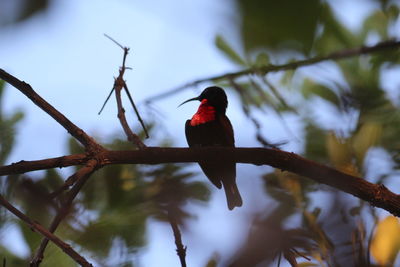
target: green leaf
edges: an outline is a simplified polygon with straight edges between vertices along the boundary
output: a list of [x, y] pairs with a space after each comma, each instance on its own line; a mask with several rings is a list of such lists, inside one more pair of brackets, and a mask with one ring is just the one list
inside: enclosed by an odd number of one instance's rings
[[306, 133], [305, 140], [305, 154], [306, 158], [307, 158], [319, 161], [326, 161], [327, 157], [326, 144], [326, 135], [325, 131], [320, 128], [316, 125], [310, 122], [309, 121], [306, 125], [305, 130], [305, 135]]
[[347, 49], [351, 47], [362, 45], [364, 40], [361, 38], [355, 35], [339, 21], [337, 17], [328, 4], [326, 3], [322, 4], [319, 24], [323, 32], [315, 40], [313, 48], [317, 54], [322, 55], [326, 55], [335, 51], [343, 49]]
[[255, 67], [259, 67], [266, 66], [270, 64], [270, 59], [268, 54], [263, 52], [260, 53], [259, 52], [256, 58], [256, 60], [254, 64]]
[[380, 38], [384, 40], [388, 39], [388, 32], [387, 32], [389, 24], [389, 16], [382, 10], [378, 9], [369, 16], [364, 22], [362, 35], [365, 40], [367, 38], [369, 33], [373, 31], [379, 34]]
[[351, 147], [347, 142], [347, 141], [343, 139], [339, 139], [333, 132], [330, 132], [327, 136], [326, 140], [326, 144], [329, 157], [330, 161], [337, 167], [346, 166], [346, 165], [351, 163], [352, 155]]
[[5, 263], [4, 267], [11, 266], [26, 266], [26, 259], [21, 258], [16, 255], [11, 251], [9, 251], [9, 248], [4, 246], [0, 245], [0, 261], [2, 264], [4, 259], [6, 261], [6, 265]]
[[382, 133], [382, 125], [378, 123], [374, 122], [367, 122], [362, 125], [355, 135], [354, 135], [352, 144], [358, 160], [361, 164], [362, 163], [367, 152], [371, 147], [377, 144], [381, 137]]
[[222, 51], [225, 55], [226, 56], [235, 63], [244, 66], [246, 66], [246, 63], [239, 55], [225, 40], [221, 35], [217, 35], [215, 39], [215, 43], [218, 49]]
[[0, 99], [1, 99], [4, 89], [5, 85], [5, 81], [1, 79], [0, 80]]
[[242, 17], [241, 33], [243, 37], [243, 41], [246, 52], [250, 52], [260, 48], [284, 49], [292, 49], [307, 53], [311, 48], [319, 21], [321, 6], [321, 1], [317, 0], [300, 1], [296, 0], [284, 0], [276, 1], [254, 0], [250, 1], [246, 0], [239, 0], [238, 2]]
[[337, 107], [341, 106], [340, 105], [340, 101], [338, 97], [334, 91], [332, 89], [321, 84], [318, 84], [313, 81], [309, 79], [305, 79], [303, 84], [302, 91], [303, 95], [305, 98], [309, 98], [314, 95], [314, 96], [318, 96], [323, 99], [333, 104]]
[[291, 82], [296, 71], [297, 70], [289, 70], [285, 71], [283, 76], [282, 77], [280, 81], [284, 86], [289, 86]]

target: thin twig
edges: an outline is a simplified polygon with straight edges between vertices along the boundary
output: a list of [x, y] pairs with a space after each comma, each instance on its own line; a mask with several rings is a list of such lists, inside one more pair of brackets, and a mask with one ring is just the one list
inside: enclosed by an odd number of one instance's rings
[[[269, 82], [265, 76], [261, 76], [261, 80], [266, 84], [271, 91], [274, 96], [278, 99], [282, 106], [298, 114], [294, 109], [287, 104], [283, 97], [279, 94], [277, 89]], [[280, 121], [288, 134], [290, 134], [295, 140], [299, 140], [298, 139], [291, 130], [289, 126], [288, 126], [284, 117], [278, 109], [280, 109], [272, 102], [271, 105], [276, 114], [280, 119]], [[252, 85], [257, 91], [262, 98], [265, 103], [270, 103], [267, 97], [266, 93], [256, 81], [249, 75], [249, 80]], [[253, 121], [257, 130], [256, 139], [263, 145], [264, 145], [263, 141], [263, 137], [260, 130], [262, 125], [252, 116], [251, 120]], [[274, 145], [278, 147], [288, 142], [280, 142]]]
[[[111, 90], [99, 112], [98, 115], [100, 115], [106, 105], [112, 94], [114, 90], [114, 86]], [[124, 47], [114, 39], [108, 35], [106, 34], [104, 34], [104, 36], [111, 40], [113, 42], [118, 46], [125, 51], [126, 47]], [[125, 62], [125, 57], [124, 59], [124, 64]]]
[[98, 111], [98, 115], [100, 115], [106, 105], [112, 94], [114, 90], [114, 88], [112, 88], [110, 92], [102, 106], [99, 112]]
[[35, 92], [31, 86], [23, 81], [20, 80], [2, 69], [0, 69], [0, 78], [7, 82], [23, 93], [25, 95], [34, 103], [44, 111], [48, 114], [61, 125], [88, 150], [94, 150], [101, 146], [95, 142], [95, 140], [88, 135], [81, 129], [73, 123], [61, 113]]
[[292, 108], [288, 105], [283, 97], [278, 91], [272, 83], [263, 75], [261, 78], [263, 81], [268, 87], [272, 93], [275, 97], [280, 102], [282, 106], [288, 109], [290, 109]]
[[97, 167], [102, 165], [96, 160], [92, 159], [91, 159], [86, 162], [86, 166], [82, 168], [73, 174], [65, 180], [64, 184], [49, 195], [50, 198], [53, 198], [57, 196], [63, 192], [67, 190], [73, 185], [74, 185], [76, 181], [80, 180], [80, 179], [88, 174], [92, 173], [94, 168], [99, 168]]
[[400, 41], [394, 40], [381, 42], [373, 46], [364, 46], [357, 48], [338, 51], [325, 56], [319, 56], [308, 59], [296, 61], [280, 65], [269, 65], [253, 67], [237, 72], [233, 72], [220, 75], [216, 75], [203, 78], [187, 83], [183, 85], [166, 91], [160, 94], [150, 97], [144, 101], [147, 103], [159, 100], [177, 93], [187, 88], [192, 87], [205, 82], [225, 80], [226, 79], [232, 79], [251, 74], [255, 74], [264, 75], [270, 72], [275, 72], [285, 70], [293, 70], [305, 66], [311, 65], [325, 61], [332, 60], [338, 60], [361, 55], [368, 54], [390, 49], [396, 49], [400, 47]]
[[108, 35], [104, 34], [104, 35], [120, 47], [124, 52], [122, 65], [119, 70], [119, 74], [117, 78], [115, 78], [114, 85], [108, 97], [99, 113], [100, 113], [107, 102], [112, 92], [115, 91], [116, 98], [118, 109], [118, 117], [120, 121], [122, 127], [129, 141], [133, 143], [140, 149], [146, 148], [146, 146], [134, 132], [130, 128], [125, 116], [125, 111], [122, 104], [121, 95], [121, 90], [125, 89], [126, 92], [131, 103], [138, 118], [138, 119], [142, 126], [146, 135], [146, 138], [148, 138], [148, 133], [146, 128], [134, 103], [130, 93], [125, 82], [123, 78], [124, 73], [127, 68], [125, 65], [127, 56], [129, 52], [129, 48], [125, 47], [120, 44], [115, 40]]
[[180, 231], [176, 220], [173, 213], [169, 208], [167, 211], [167, 213], [168, 219], [170, 224], [173, 231], [176, 247], [176, 251], [179, 258], [180, 259], [181, 267], [187, 267], [185, 258], [186, 256], [186, 251], [187, 247], [183, 245]]
[[[121, 96], [121, 90], [123, 86], [124, 85], [115, 85], [115, 92], [118, 109], [118, 118], [124, 131], [127, 136], [128, 140], [136, 145], [139, 149], [143, 149], [147, 147], [146, 146], [140, 139], [130, 128], [125, 116], [125, 109], [123, 108]], [[118, 84], [118, 77], [115, 83], [116, 84]]]
[[132, 98], [129, 90], [128, 89], [126, 82], [124, 82], [124, 88], [130, 102], [132, 106], [133, 107], [136, 114], [137, 118], [139, 121], [144, 131], [146, 138], [149, 138], [149, 135], [145, 125], [135, 104]]
[[20, 211], [10, 203], [0, 194], [0, 204], [10, 211], [12, 213], [19, 218], [24, 222], [29, 225], [32, 230], [41, 234], [51, 241], [60, 248], [75, 261], [82, 266], [92, 266], [86, 259], [77, 252], [68, 244], [63, 241], [52, 233], [50, 232], [41, 225], [30, 218]]
[[82, 165], [88, 161], [89, 157], [85, 154], [76, 154], [72, 155], [64, 156], [54, 158], [42, 159], [44, 160], [27, 161], [21, 160], [21, 161], [4, 166], [0, 166], [0, 176], [6, 175], [19, 174], [32, 171], [49, 169], [54, 168], [61, 168], [71, 166]]
[[139, 149], [143, 149], [147, 147], [146, 146], [140, 139], [130, 128], [125, 116], [125, 111], [122, 104], [121, 91], [125, 84], [125, 81], [123, 80], [123, 76], [125, 69], [125, 60], [128, 53], [128, 49], [124, 49], [124, 53], [123, 64], [120, 70], [120, 74], [119, 75], [116, 79], [114, 85], [115, 94], [117, 103], [118, 111], [118, 117], [120, 121], [122, 127], [129, 141], [135, 144]]
[[104, 36], [111, 40], [113, 42], [117, 45], [122, 49], [125, 50], [126, 47], [123, 46], [114, 39], [108, 35], [106, 34], [104, 34]]
[[[95, 170], [97, 166], [97, 161], [92, 159], [88, 161], [87, 165], [76, 172], [75, 178], [77, 181], [71, 190], [69, 191], [65, 201], [55, 217], [52, 222], [49, 228], [49, 232], [54, 233], [57, 228], [61, 222], [66, 216], [68, 214], [73, 201], [79, 192], [90, 176]], [[30, 266], [33, 267], [38, 267], [43, 259], [44, 252], [47, 246], [49, 239], [45, 237], [43, 238], [39, 247], [31, 261]]]

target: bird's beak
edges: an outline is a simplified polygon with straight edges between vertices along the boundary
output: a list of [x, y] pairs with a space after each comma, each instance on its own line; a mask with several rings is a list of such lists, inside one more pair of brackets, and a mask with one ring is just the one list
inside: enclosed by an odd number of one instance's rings
[[188, 102], [197, 100], [200, 101], [200, 98], [198, 97], [194, 97], [196, 98], [192, 98], [185, 101], [178, 106], [179, 107]]

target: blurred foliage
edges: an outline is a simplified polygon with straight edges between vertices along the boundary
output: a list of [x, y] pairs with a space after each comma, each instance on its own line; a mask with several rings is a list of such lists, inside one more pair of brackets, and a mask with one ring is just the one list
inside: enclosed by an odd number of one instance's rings
[[[16, 127], [23, 117], [23, 113], [19, 111], [16, 111], [9, 115], [2, 112], [4, 112], [0, 107], [0, 163], [2, 165], [4, 164], [6, 159], [9, 155], [15, 143]], [[2, 103], [1, 103], [5, 89], [5, 82], [2, 80], [0, 80], [0, 106], [2, 108]]]
[[[287, 115], [298, 117], [302, 124], [304, 133], [303, 153], [306, 158], [330, 165], [344, 172], [362, 177], [380, 167], [371, 164], [373, 149], [378, 147], [391, 156], [394, 164], [378, 177], [373, 177], [372, 182], [390, 182], [400, 167], [399, 153], [400, 145], [399, 99], [393, 99], [382, 78], [385, 71], [398, 69], [400, 65], [400, 54], [398, 49], [327, 63], [317, 72], [317, 65], [312, 70], [287, 70], [278, 75], [252, 75], [217, 81], [220, 85], [233, 90], [241, 101], [243, 113], [254, 123], [257, 140], [264, 146], [268, 137], [260, 137], [260, 128], [269, 126], [267, 120], [256, 114], [268, 114], [272, 110], [284, 120]], [[373, 237], [365, 228], [370, 220], [379, 221], [378, 215], [363, 202], [350, 200], [344, 195], [296, 175], [276, 170], [264, 175], [266, 194], [278, 204], [277, 208], [261, 221], [276, 220], [275, 227], [270, 225], [262, 227], [259, 220], [253, 223], [257, 233], [250, 232], [247, 242], [233, 261], [232, 266], [254, 266], [261, 263], [273, 265], [284, 258], [293, 266], [372, 266], [371, 259], [383, 266], [394, 266], [398, 249], [397, 238], [398, 219], [379, 222]], [[239, 14], [232, 28], [241, 36], [236, 44], [222, 35], [216, 36], [216, 46], [234, 64], [244, 69], [262, 67], [271, 64], [285, 64], [313, 56], [325, 56], [333, 52], [371, 44], [371, 37], [376, 42], [397, 38], [392, 29], [399, 16], [399, 3], [395, 1], [367, 1], [375, 7], [365, 18], [358, 30], [351, 30], [339, 20], [332, 8], [336, 1], [302, 1], [291, 0], [279, 1], [237, 0]], [[288, 224], [308, 233], [314, 246], [303, 247], [302, 253], [288, 256], [281, 242], [291, 239], [285, 233]], [[293, 223], [294, 216], [302, 218], [302, 224]], [[312, 261], [296, 262], [304, 256]], [[320, 116], [328, 113], [331, 123], [325, 123], [327, 116]], [[296, 250], [296, 242], [292, 239], [290, 246]], [[318, 190], [319, 194], [317, 198], [312, 195]], [[275, 244], [271, 248], [264, 244]], [[317, 201], [321, 196], [324, 201]]]
[[314, 36], [318, 25], [322, 5], [319, 0], [298, 1], [294, 0], [269, 1], [261, 0], [238, 0], [239, 9], [241, 10], [242, 25], [240, 30], [242, 35], [245, 51], [249, 52], [256, 49], [264, 48], [266, 43], [270, 48], [289, 49], [295, 48], [304, 52], [309, 51], [313, 43]]
[[[3, 10], [2, 11], [3, 16], [0, 17], [0, 26], [2, 25], [13, 24], [24, 21], [30, 18], [38, 13], [45, 11], [49, 8], [49, 6], [52, 1], [48, 0], [37, 0], [33, 1], [29, 0], [16, 0], [12, 1], [4, 0], [0, 0], [0, 4]], [[7, 1], [9, 3], [3, 3]]]
[[375, 258], [379, 265], [384, 266], [393, 265], [400, 248], [400, 239], [398, 238], [400, 235], [400, 224], [398, 218], [390, 215], [378, 222], [372, 241], [371, 246], [371, 255]]

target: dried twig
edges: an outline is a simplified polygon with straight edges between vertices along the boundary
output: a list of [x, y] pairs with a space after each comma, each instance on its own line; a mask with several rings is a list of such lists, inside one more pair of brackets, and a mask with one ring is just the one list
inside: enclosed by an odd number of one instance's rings
[[180, 261], [182, 267], [187, 267], [185, 258], [186, 256], [186, 251], [187, 247], [183, 245], [180, 231], [178, 225], [177, 221], [174, 216], [173, 212], [169, 209], [168, 208], [167, 214], [169, 222], [173, 231], [176, 247], [176, 251]]
[[129, 90], [128, 89], [126, 82], [124, 82], [124, 88], [129, 100], [131, 104], [134, 109], [136, 115], [144, 131], [146, 138], [149, 138], [149, 135], [146, 127], [134, 102], [131, 95]]
[[41, 234], [51, 241], [60, 248], [68, 255], [78, 263], [82, 266], [92, 266], [85, 258], [75, 251], [72, 247], [50, 232], [38, 223], [31, 219], [16, 208], [10, 203], [2, 196], [0, 194], [0, 204], [10, 211], [12, 213], [19, 218], [24, 222], [29, 225], [32, 230]]
[[115, 91], [116, 98], [118, 109], [118, 117], [120, 121], [122, 127], [129, 141], [133, 143], [140, 149], [146, 148], [146, 146], [134, 132], [130, 128], [125, 116], [125, 109], [123, 108], [121, 96], [121, 90], [124, 89], [127, 94], [130, 101], [133, 107], [138, 119], [142, 126], [146, 135], [146, 138], [148, 138], [148, 132], [134, 103], [130, 93], [125, 82], [123, 78], [124, 73], [127, 68], [125, 64], [127, 56], [129, 52], [129, 48], [123, 46], [113, 39], [107, 35], [104, 35], [108, 38], [122, 48], [124, 52], [122, 65], [119, 70], [119, 74], [117, 78], [115, 78], [114, 85], [108, 97], [99, 113], [101, 112], [113, 91]]
[[61, 168], [70, 166], [83, 165], [88, 161], [89, 157], [85, 154], [74, 154], [76, 155], [71, 155], [45, 159], [41, 160], [27, 161], [22, 160], [16, 163], [11, 164], [6, 166], [0, 166], [0, 176], [4, 175], [19, 174], [32, 171], [49, 169], [54, 168]]
[[264, 75], [270, 72], [275, 72], [285, 70], [293, 70], [303, 66], [307, 66], [330, 60], [338, 60], [351, 57], [392, 49], [398, 49], [400, 46], [400, 41], [395, 40], [381, 42], [373, 46], [364, 46], [357, 48], [338, 51], [325, 56], [319, 56], [308, 59], [296, 61], [281, 65], [275, 65], [269, 64], [269, 65], [253, 67], [237, 72], [233, 72], [220, 75], [210, 76], [193, 81], [151, 97], [144, 101], [147, 103], [159, 100], [177, 93], [187, 88], [195, 86], [205, 82], [225, 80], [233, 79], [251, 74], [255, 74]]
[[63, 185], [52, 193], [50, 195], [51, 199], [57, 196], [66, 190], [76, 182], [82, 179], [82, 177], [90, 176], [90, 174], [94, 172], [94, 171], [102, 165], [98, 164], [98, 160], [93, 159], [89, 159], [86, 163], [86, 166], [82, 168], [73, 174], [67, 179], [66, 180]]
[[102, 106], [99, 112], [98, 113], [99, 116], [105, 107], [112, 94], [114, 91], [114, 87], [113, 87], [110, 92]]
[[[73, 201], [79, 192], [90, 176], [95, 170], [97, 166], [97, 161], [92, 159], [88, 161], [87, 165], [76, 172], [74, 176], [77, 181], [72, 189], [68, 193], [66, 200], [63, 204], [61, 208], [58, 212], [56, 216], [53, 220], [49, 228], [49, 232], [54, 233], [57, 228], [63, 219], [65, 218], [69, 211]], [[49, 239], [47, 237], [43, 238], [39, 247], [31, 261], [30, 266], [35, 267], [39, 266], [43, 259], [43, 255], [48, 243]]]

